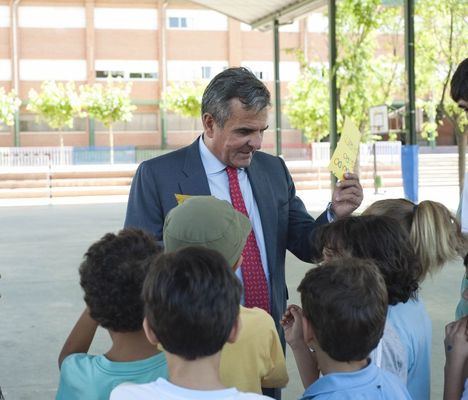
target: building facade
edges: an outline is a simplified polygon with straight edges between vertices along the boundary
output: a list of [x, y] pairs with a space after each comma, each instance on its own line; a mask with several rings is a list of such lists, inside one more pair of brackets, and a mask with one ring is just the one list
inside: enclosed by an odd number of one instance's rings
[[[50, 1], [40, 0], [0, 1], [0, 83], [7, 91], [15, 87], [22, 100], [26, 102], [30, 88], [38, 90], [43, 80], [74, 81], [78, 84], [105, 81], [109, 75], [133, 82], [132, 99], [138, 107], [131, 122], [115, 126], [115, 145], [157, 146], [161, 144], [161, 121], [158, 104], [164, 89], [174, 81], [208, 81], [225, 68], [232, 66], [244, 66], [251, 69], [273, 91], [273, 32], [252, 31], [248, 26], [214, 11], [202, 8], [187, 1], [140, 0], [132, 1], [68, 0]], [[280, 69], [282, 98], [287, 94], [287, 84], [298, 76], [300, 68], [293, 50], [299, 49], [324, 62], [327, 58], [327, 19], [320, 13], [314, 13], [301, 20], [280, 28]], [[59, 134], [40, 122], [23, 107], [20, 113], [19, 137], [21, 146], [53, 146], [59, 144]], [[73, 129], [64, 131], [64, 145], [86, 146], [93, 142], [97, 145], [107, 145], [107, 130], [96, 122], [95, 137], [90, 138], [90, 127], [87, 119], [76, 119]], [[193, 132], [193, 121], [169, 113], [167, 117], [167, 146], [176, 147], [190, 142], [202, 130], [199, 120]], [[300, 132], [290, 129], [288, 122], [284, 117], [283, 144], [301, 147], [302, 139]], [[0, 125], [0, 146], [12, 146], [14, 142], [14, 130]], [[265, 147], [274, 147], [273, 129], [265, 136]], [[274, 128], [273, 116], [269, 127]]]

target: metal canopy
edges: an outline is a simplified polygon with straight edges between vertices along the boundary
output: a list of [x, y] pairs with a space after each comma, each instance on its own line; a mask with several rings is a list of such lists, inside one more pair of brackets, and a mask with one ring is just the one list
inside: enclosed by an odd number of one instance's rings
[[273, 28], [273, 21], [276, 19], [280, 25], [290, 23], [295, 19], [303, 15], [327, 4], [327, 0], [257, 0], [253, 1], [245, 0], [191, 0], [192, 2], [214, 10], [252, 26], [253, 29], [257, 28], [261, 30], [268, 30]]

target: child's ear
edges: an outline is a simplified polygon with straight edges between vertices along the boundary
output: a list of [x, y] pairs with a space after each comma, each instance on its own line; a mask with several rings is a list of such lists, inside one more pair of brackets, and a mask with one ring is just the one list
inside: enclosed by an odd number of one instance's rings
[[156, 336], [153, 330], [151, 329], [147, 320], [146, 317], [145, 317], [143, 321], [143, 328], [146, 336], [148, 340], [151, 344], [156, 345], [160, 342], [159, 341]]
[[304, 339], [307, 345], [315, 350], [315, 346], [318, 344], [315, 332], [313, 327], [309, 320], [303, 316], [302, 315], [302, 319], [303, 333]]
[[240, 315], [238, 315], [234, 324], [232, 328], [229, 336], [227, 342], [229, 343], [233, 343], [238, 339], [239, 333], [242, 327], [242, 324], [240, 319]]

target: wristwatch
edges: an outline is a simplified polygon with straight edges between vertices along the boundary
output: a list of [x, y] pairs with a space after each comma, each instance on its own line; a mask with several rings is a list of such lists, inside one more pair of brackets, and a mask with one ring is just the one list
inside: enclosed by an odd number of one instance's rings
[[333, 203], [331, 202], [329, 202], [326, 208], [327, 214], [327, 215], [329, 222], [333, 222], [337, 220], [337, 217], [334, 211], [333, 210]]

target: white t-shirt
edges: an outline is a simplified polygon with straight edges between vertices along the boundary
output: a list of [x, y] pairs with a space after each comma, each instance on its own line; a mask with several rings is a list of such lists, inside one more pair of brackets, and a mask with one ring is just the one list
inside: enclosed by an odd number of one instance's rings
[[257, 394], [239, 392], [236, 388], [231, 388], [220, 390], [213, 390], [207, 391], [186, 389], [175, 385], [163, 378], [159, 378], [155, 381], [148, 384], [142, 384], [124, 383], [116, 387], [111, 393], [110, 400], [200, 400], [272, 400], [268, 397]]
[[370, 357], [377, 366], [398, 376], [406, 386], [407, 383], [408, 365], [408, 358], [405, 347], [404, 347], [400, 337], [393, 326], [390, 321], [386, 321], [383, 335], [376, 349], [371, 352]]

